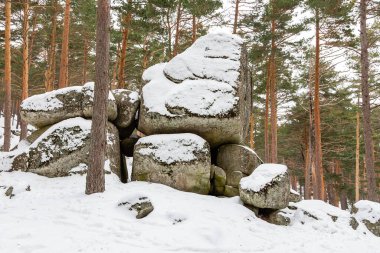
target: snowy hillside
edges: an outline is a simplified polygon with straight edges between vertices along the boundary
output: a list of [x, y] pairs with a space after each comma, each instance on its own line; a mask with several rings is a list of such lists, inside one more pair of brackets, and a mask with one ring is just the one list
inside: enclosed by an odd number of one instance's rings
[[[85, 195], [85, 176], [78, 175], [60, 178], [46, 178], [29, 173], [17, 172], [8, 173], [2, 172], [0, 176], [0, 252], [163, 252], [306, 252], [310, 253], [331, 252], [352, 252], [373, 253], [380, 252], [380, 239], [369, 233], [361, 223], [355, 232], [348, 224], [350, 213], [317, 201], [303, 201], [295, 205], [311, 214], [320, 217], [318, 221], [308, 216], [297, 214], [289, 227], [272, 225], [256, 217], [254, 213], [242, 205], [238, 197], [230, 198], [220, 198], [178, 191], [163, 185], [140, 182], [122, 184], [115, 175], [106, 175], [106, 190], [103, 194]], [[150, 198], [155, 210], [145, 218], [136, 220], [134, 211], [129, 211], [127, 207], [117, 204], [142, 196]], [[10, 185], [14, 187], [12, 199], [3, 194]], [[330, 213], [338, 217], [335, 223], [326, 213]], [[30, 191], [25, 190], [30, 185]]]

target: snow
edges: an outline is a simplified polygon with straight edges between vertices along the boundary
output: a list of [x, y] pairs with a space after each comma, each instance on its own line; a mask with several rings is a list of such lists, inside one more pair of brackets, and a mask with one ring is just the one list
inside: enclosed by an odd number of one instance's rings
[[[30, 173], [18, 172], [2, 173], [0, 175], [0, 221], [0, 252], [20, 253], [24, 252], [55, 253], [80, 252], [145, 252], [159, 253], [164, 252], [206, 252], [213, 253], [266, 252], [270, 253], [285, 252], [315, 253], [326, 252], [342, 253], [355, 252], [372, 253], [379, 252], [380, 239], [369, 233], [364, 234], [359, 229], [355, 231], [343, 222], [349, 212], [343, 211], [334, 213], [340, 215], [336, 224], [330, 219], [308, 222], [303, 225], [295, 222], [287, 227], [273, 225], [255, 217], [254, 213], [243, 206], [238, 197], [230, 198], [220, 198], [179, 191], [163, 185], [144, 182], [120, 183], [116, 175], [106, 175], [106, 192], [97, 194], [85, 195], [85, 176], [75, 175], [69, 177], [47, 178]], [[117, 206], [124, 201], [136, 199], [138, 197], [147, 197], [153, 204], [155, 210], [144, 219], [135, 219], [135, 212], [131, 211], [125, 206]], [[309, 201], [302, 205], [307, 205], [310, 211], [326, 208], [318, 201]], [[15, 196], [10, 199], [3, 194], [8, 186], [13, 186]], [[28, 185], [32, 191], [25, 191]]]
[[216, 117], [216, 116], [229, 115], [237, 106], [239, 98], [236, 93], [236, 88], [238, 83], [242, 40], [237, 36], [229, 34], [209, 34], [198, 39], [192, 46], [182, 53], [173, 58], [170, 62], [155, 65], [147, 69], [143, 74], [143, 81], [149, 82], [142, 88], [143, 100], [144, 105], [149, 113], [158, 113], [170, 117], [180, 117], [186, 115], [185, 112], [191, 114]]
[[238, 103], [239, 98], [234, 96], [235, 92], [233, 88], [227, 84], [211, 80], [186, 80], [176, 87], [168, 94], [168, 98], [166, 100], [166, 107], [170, 109], [173, 108], [182, 108], [190, 113], [204, 116], [211, 115], [223, 115], [231, 113]]
[[257, 167], [252, 173], [250, 176], [242, 178], [240, 182], [240, 184], [241, 188], [255, 192], [258, 192], [275, 180], [279, 180], [286, 172], [287, 174], [287, 166], [279, 164], [274, 164], [269, 163], [265, 164], [262, 164]]
[[241, 47], [243, 42], [241, 38], [235, 35], [224, 33], [220, 33], [218, 34], [209, 34], [200, 38], [189, 48], [182, 53], [173, 58], [165, 67], [164, 70], [165, 74], [171, 78], [172, 80], [180, 82], [187, 79], [192, 79], [190, 80], [205, 78], [227, 83], [235, 88], [239, 74]]
[[144, 145], [138, 152], [142, 155], [147, 156], [153, 156], [153, 158], [164, 163], [168, 164], [172, 164], [176, 162], [189, 162], [197, 159], [197, 154], [202, 153], [208, 152], [207, 145], [206, 141], [202, 138], [194, 134], [186, 133], [182, 134], [165, 134], [153, 135], [145, 137], [139, 139], [136, 145]]
[[365, 220], [365, 219], [372, 223], [380, 222], [380, 203], [370, 201], [366, 200], [361, 200], [354, 204], [354, 207], [358, 209], [357, 213], [355, 214], [355, 218], [360, 221]]
[[[94, 96], [94, 92], [95, 82], [88, 82], [84, 84], [81, 90], [85, 96], [87, 96], [89, 98], [89, 102], [93, 102]], [[108, 100], [111, 101], [115, 101], [115, 99], [111, 91], [109, 91]]]
[[291, 188], [290, 189], [290, 193], [294, 194], [299, 196], [300, 194], [300, 193], [296, 191]]
[[[20, 145], [14, 150], [10, 152], [0, 152], [0, 171], [7, 171], [11, 169], [11, 166], [15, 157], [23, 153], [29, 153], [29, 150], [33, 148], [38, 148], [39, 144], [44, 140], [44, 147], [41, 162], [45, 162], [50, 160], [53, 156], [53, 153], [60, 152], [64, 150], [69, 151], [75, 150], [79, 147], [83, 146], [85, 138], [86, 140], [91, 132], [91, 121], [80, 117], [75, 118], [67, 119], [60, 122], [52, 126], [48, 129], [31, 144], [27, 142], [20, 142]], [[56, 146], [55, 139], [46, 137], [55, 133], [59, 133], [60, 139], [63, 141], [64, 145], [60, 145], [58, 150]], [[80, 127], [81, 131], [73, 133], [72, 131], [67, 132], [67, 128], [72, 128], [74, 127]]]
[[165, 65], [161, 63], [153, 66], [149, 68], [144, 72], [143, 77], [144, 80], [150, 80], [150, 82], [145, 85], [142, 90], [144, 106], [147, 108], [148, 112], [157, 113], [168, 116], [175, 116], [168, 111], [165, 105], [167, 95], [172, 89], [176, 84], [167, 79], [163, 73], [163, 69]]
[[[53, 156], [53, 152], [55, 153], [62, 150], [71, 151], [75, 150], [84, 145], [84, 140], [88, 138], [91, 132], [91, 120], [87, 120], [79, 117], [64, 120], [52, 126], [40, 136], [31, 144], [29, 148], [37, 148], [41, 141], [44, 141], [44, 146], [48, 146], [50, 148], [44, 148], [44, 152], [42, 156], [41, 162], [45, 162], [50, 160]], [[57, 147], [54, 138], [46, 138], [49, 136], [56, 133], [59, 135], [60, 139], [64, 141], [64, 145], [60, 144]], [[72, 131], [67, 131], [68, 128], [80, 127], [81, 131], [73, 133]], [[59, 147], [59, 150], [56, 148]]]
[[26, 99], [21, 103], [21, 107], [23, 110], [34, 111], [44, 111], [46, 112], [54, 110], [61, 108], [63, 108], [64, 104], [57, 98], [57, 95], [65, 94], [74, 91], [80, 93], [83, 87], [79, 86], [70, 86], [72, 87], [61, 88], [63, 89], [56, 90], [49, 92], [32, 96]]

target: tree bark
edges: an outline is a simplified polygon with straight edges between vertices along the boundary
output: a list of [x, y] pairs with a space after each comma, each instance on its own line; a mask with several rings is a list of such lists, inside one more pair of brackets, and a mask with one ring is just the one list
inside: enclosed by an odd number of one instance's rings
[[53, 3], [52, 27], [52, 31], [51, 34], [49, 51], [48, 58], [48, 69], [46, 70], [45, 79], [45, 91], [52, 91], [54, 88], [55, 79], [56, 63], [56, 41], [57, 21], [57, 0], [54, 0]]
[[84, 46], [83, 51], [84, 57], [83, 62], [82, 79], [82, 84], [88, 83], [87, 82], [87, 66], [88, 50], [88, 40], [86, 34], [84, 37]]
[[310, 133], [308, 134], [307, 126], [305, 126], [304, 142], [305, 148], [305, 157], [304, 155], [305, 162], [304, 177], [305, 181], [304, 192], [304, 199], [310, 199], [311, 195], [310, 193], [311, 187], [311, 183], [310, 181], [311, 177], [310, 158], [309, 160], [310, 155], [309, 144], [309, 137]]
[[65, 9], [64, 19], [64, 23], [62, 39], [62, 46], [60, 64], [60, 73], [58, 86], [59, 88], [63, 88], [68, 86], [68, 65], [69, 57], [68, 53], [69, 47], [69, 39], [70, 17], [70, 6], [71, 0], [66, 0]]
[[361, 52], [361, 80], [362, 102], [363, 126], [363, 132], [365, 152], [365, 158], [367, 175], [367, 179], [368, 199], [372, 201], [380, 201], [379, 196], [377, 192], [376, 179], [374, 160], [374, 150], [371, 123], [370, 101], [369, 86], [369, 69], [368, 48], [367, 25], [366, 27], [367, 15], [367, 0], [360, 0], [360, 30]]
[[234, 23], [233, 28], [233, 34], [236, 34], [237, 32], [238, 17], [239, 15], [239, 6], [240, 0], [236, 0], [235, 7]]
[[192, 15], [192, 43], [194, 43], [197, 38], [197, 33], [196, 35], [197, 31], [196, 16], [194, 15]]
[[324, 177], [322, 159], [322, 152], [321, 133], [320, 110], [319, 85], [320, 87], [320, 28], [319, 11], [317, 8], [316, 13], [316, 44], [315, 67], [315, 73], [314, 108], [315, 139], [315, 161], [316, 177], [318, 190], [317, 199], [325, 200]]
[[271, 83], [270, 91], [271, 123], [271, 162], [273, 163], [277, 163], [277, 98], [276, 75], [276, 67], [275, 56], [276, 52], [275, 35], [276, 24], [274, 19], [272, 19], [271, 24], [271, 32], [272, 36], [271, 41], [271, 75], [271, 80], [270, 85]]
[[269, 131], [269, 114], [270, 86], [271, 88], [270, 81], [270, 71], [271, 61], [269, 58], [267, 70], [266, 90], [265, 110], [264, 129], [264, 136], [265, 156], [265, 161], [266, 163], [270, 163], [271, 162], [270, 159], [271, 159], [270, 154], [270, 150]]
[[[359, 201], [360, 197], [360, 115], [359, 111], [357, 111], [356, 116], [356, 142], [355, 169], [355, 202]], [[358, 100], [358, 106], [359, 104], [359, 98]]]
[[173, 57], [177, 55], [178, 53], [179, 42], [180, 32], [180, 24], [182, 12], [181, 7], [181, 1], [179, 1], [177, 9], [176, 27], [175, 41], [174, 46], [173, 53]]
[[[23, 17], [23, 32], [22, 36], [23, 40], [23, 63], [22, 84], [22, 94], [21, 99], [22, 101], [28, 97], [29, 72], [29, 40], [28, 36], [29, 28], [29, 0], [24, 0]], [[20, 140], [26, 139], [27, 135], [27, 124], [25, 121], [21, 120], [21, 129]]]
[[110, 4], [109, 0], [98, 0], [97, 5], [97, 21], [96, 44], [95, 77], [94, 102], [94, 112], [98, 112], [93, 115], [91, 133], [91, 144], [89, 156], [89, 167], [86, 179], [86, 194], [90, 194], [104, 191], [105, 189], [104, 164], [106, 151], [106, 146], [107, 142], [106, 137], [107, 115], [107, 102], [109, 90], [109, 58], [110, 36], [109, 32], [110, 26]]
[[254, 133], [255, 129], [254, 120], [254, 116], [253, 112], [251, 112], [250, 117], [250, 148], [253, 149], [255, 148]]
[[[125, 87], [125, 75], [124, 77], [125, 69], [124, 70], [125, 66], [126, 55], [128, 40], [129, 33], [132, 16], [131, 10], [128, 10], [128, 12], [126, 16], [124, 16], [123, 22], [124, 20], [123, 36], [121, 50], [119, 67], [118, 80], [118, 88], [122, 89], [123, 88]], [[132, 0], [128, 0], [128, 5], [131, 6], [132, 2]]]
[[11, 46], [10, 42], [11, 38], [11, 0], [7, 0], [5, 4], [5, 54], [4, 58], [5, 62], [4, 71], [5, 71], [4, 76], [5, 91], [4, 114], [4, 141], [3, 150], [7, 152], [10, 150], [11, 128]]

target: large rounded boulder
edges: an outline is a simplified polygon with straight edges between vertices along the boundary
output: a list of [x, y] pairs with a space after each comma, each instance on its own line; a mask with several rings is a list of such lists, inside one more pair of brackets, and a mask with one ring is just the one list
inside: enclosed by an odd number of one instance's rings
[[32, 125], [38, 127], [42, 127], [54, 124], [66, 119], [83, 116], [82, 105], [83, 95], [81, 86], [73, 86], [41, 94], [32, 96], [24, 100], [21, 104], [20, 114], [23, 120]]
[[132, 181], [145, 181], [163, 184], [179, 190], [204, 194], [208, 194], [210, 190], [211, 161], [209, 144], [202, 138], [196, 135], [187, 133], [185, 134], [170, 134], [154, 135], [140, 138], [136, 144], [134, 149], [132, 177]]
[[[21, 104], [20, 115], [25, 122], [39, 128], [51, 125], [70, 118], [81, 117], [92, 118], [93, 108], [94, 84], [92, 81], [82, 86], [73, 86], [52, 91], [37, 95], [32, 96], [24, 100]], [[116, 119], [117, 115], [117, 107], [115, 99], [111, 91], [109, 94], [107, 107], [108, 119], [111, 121]]]
[[[80, 117], [65, 120], [53, 125], [42, 132], [29, 146], [21, 147], [8, 154], [4, 159], [8, 159], [3, 163], [7, 163], [8, 170], [20, 170], [30, 172], [49, 177], [57, 177], [70, 175], [72, 169], [89, 163], [89, 153], [91, 138], [91, 121]], [[121, 178], [127, 174], [120, 170], [120, 149], [118, 132], [115, 126], [111, 123], [107, 123], [107, 147], [106, 154], [107, 164], [111, 171], [116, 174]]]
[[240, 198], [244, 203], [258, 208], [281, 209], [287, 207], [289, 202], [290, 186], [289, 178], [287, 168], [285, 165], [275, 164], [263, 164], [256, 168], [250, 176], [242, 178], [239, 185]]
[[246, 143], [249, 135], [249, 117], [251, 110], [251, 85], [249, 80], [246, 50], [242, 40], [238, 36], [226, 34], [210, 34], [200, 38], [189, 48], [166, 63], [153, 66], [144, 72], [143, 78], [147, 83], [142, 90], [142, 102], [140, 106], [140, 113], [138, 129], [146, 135], [189, 132], [200, 136], [209, 142], [213, 148], [225, 143]]

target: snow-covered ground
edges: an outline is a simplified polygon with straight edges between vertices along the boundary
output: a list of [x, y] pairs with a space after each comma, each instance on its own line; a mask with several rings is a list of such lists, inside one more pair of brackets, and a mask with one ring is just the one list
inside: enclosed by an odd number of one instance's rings
[[[323, 218], [318, 221], [304, 217], [293, 220], [291, 225], [287, 227], [273, 225], [255, 217], [254, 213], [242, 205], [238, 197], [230, 198], [220, 198], [178, 191], [163, 185], [142, 182], [120, 183], [115, 175], [106, 175], [106, 192], [99, 194], [85, 195], [85, 176], [77, 175], [59, 178], [46, 178], [29, 173], [17, 172], [1, 172], [0, 177], [0, 252], [8, 253], [25, 252], [150, 252], [303, 252], [311, 253], [330, 252], [350, 252], [373, 253], [380, 252], [380, 239], [371, 234], [362, 225], [355, 231], [348, 224], [349, 213], [317, 201], [304, 201], [298, 204], [300, 208]], [[154, 211], [145, 218], [136, 220], [135, 213], [124, 206], [117, 206], [121, 202], [144, 195], [149, 198], [154, 206]], [[13, 186], [15, 196], [10, 199], [3, 194], [8, 186]], [[326, 212], [332, 213], [340, 218], [334, 223]], [[30, 185], [30, 191], [25, 190]]]

